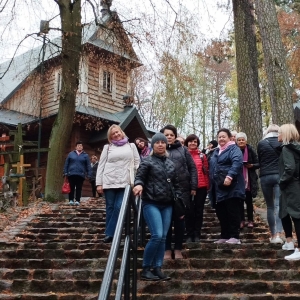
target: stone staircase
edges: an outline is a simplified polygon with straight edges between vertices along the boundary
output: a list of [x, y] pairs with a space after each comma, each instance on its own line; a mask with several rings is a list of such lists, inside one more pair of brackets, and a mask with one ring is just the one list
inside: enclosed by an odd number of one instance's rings
[[[0, 241], [0, 299], [7, 300], [15, 299], [36, 300], [40, 299], [63, 300], [97, 299], [111, 244], [105, 244], [100, 241], [104, 236], [105, 209], [103, 200], [90, 199], [78, 207], [73, 207], [62, 205], [48, 213], [38, 215], [29, 222], [24, 230], [11, 237], [9, 241]], [[186, 259], [178, 260], [169, 260], [164, 262], [163, 270], [173, 278], [169, 281], [152, 282], [138, 281], [138, 299], [157, 300], [168, 299], [177, 300], [216, 299], [221, 300], [232, 299], [300, 299], [300, 261], [290, 262], [283, 259], [290, 252], [282, 251], [280, 245], [273, 245], [268, 243], [269, 233], [266, 225], [257, 215], [254, 229], [244, 228], [241, 235], [242, 245], [213, 244], [219, 236], [219, 228], [217, 219], [213, 210], [206, 206], [203, 231], [200, 244], [190, 243], [185, 245], [183, 252]], [[143, 250], [139, 250], [139, 266], [141, 267]]]

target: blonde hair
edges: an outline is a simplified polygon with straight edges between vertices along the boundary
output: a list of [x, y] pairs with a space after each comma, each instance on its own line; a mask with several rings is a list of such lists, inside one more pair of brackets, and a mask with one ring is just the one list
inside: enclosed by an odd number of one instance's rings
[[279, 128], [278, 133], [281, 134], [283, 144], [288, 144], [291, 142], [299, 142], [299, 134], [297, 129], [294, 124], [285, 124], [280, 127]]
[[123, 138], [126, 136], [124, 132], [119, 125], [113, 124], [112, 124], [108, 130], [107, 135], [108, 142], [111, 143], [112, 139], [111, 138], [111, 132], [114, 128], [120, 131], [122, 135], [122, 139]]

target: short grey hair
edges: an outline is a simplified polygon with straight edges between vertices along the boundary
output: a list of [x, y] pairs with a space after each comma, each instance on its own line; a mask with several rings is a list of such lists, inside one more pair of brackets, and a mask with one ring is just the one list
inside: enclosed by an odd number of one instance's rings
[[275, 124], [271, 124], [271, 126], [270, 124], [266, 130], [265, 134], [267, 134], [271, 132], [278, 132], [279, 128], [279, 126]]
[[244, 138], [247, 142], [247, 136], [244, 132], [240, 132], [236, 134], [236, 140], [240, 139], [238, 138]]

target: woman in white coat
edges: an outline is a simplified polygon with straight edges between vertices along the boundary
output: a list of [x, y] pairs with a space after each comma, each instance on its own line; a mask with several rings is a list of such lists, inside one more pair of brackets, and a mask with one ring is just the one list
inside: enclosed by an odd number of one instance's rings
[[108, 130], [107, 135], [109, 145], [105, 145], [101, 155], [97, 172], [96, 179], [97, 193], [104, 193], [106, 202], [106, 224], [105, 237], [103, 240], [104, 243], [109, 243], [112, 241], [117, 223], [126, 185], [130, 184], [132, 180], [131, 177], [131, 173], [138, 169], [140, 161], [140, 157], [135, 145], [133, 143], [129, 143], [127, 138], [121, 128], [117, 125], [113, 124]]

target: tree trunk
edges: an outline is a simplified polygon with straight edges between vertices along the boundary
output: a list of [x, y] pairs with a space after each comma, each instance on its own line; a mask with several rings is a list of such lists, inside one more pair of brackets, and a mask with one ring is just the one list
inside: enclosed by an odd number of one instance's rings
[[256, 41], [254, 21], [253, 10], [253, 0], [233, 0], [234, 22], [235, 35], [237, 74], [238, 88], [238, 98], [240, 114], [240, 120], [241, 130], [247, 134], [248, 139], [248, 143], [255, 147], [262, 137], [262, 121], [260, 97], [258, 76], [257, 55]]
[[271, 105], [272, 113], [272, 122], [280, 125], [286, 123], [294, 123], [294, 118], [292, 97], [292, 93], [289, 81], [289, 76], [285, 59], [286, 55], [284, 47], [281, 39], [281, 35], [278, 21], [274, 1], [272, 0], [255, 0], [255, 6], [262, 42], [264, 57], [264, 62], [268, 80], [268, 85]]
[[81, 39], [82, 35], [81, 20], [81, 0], [55, 0], [59, 5], [61, 21], [62, 35], [62, 51], [61, 55], [62, 63], [62, 86], [60, 94], [59, 107], [58, 114], [53, 126], [49, 143], [50, 151], [48, 155], [47, 170], [46, 175], [47, 179], [45, 192], [46, 200], [50, 201], [54, 201], [62, 197], [61, 193], [61, 189], [63, 178], [63, 169], [66, 147], [69, 140], [73, 125], [73, 120], [75, 109], [76, 94], [79, 82], [79, 63], [81, 55]]

